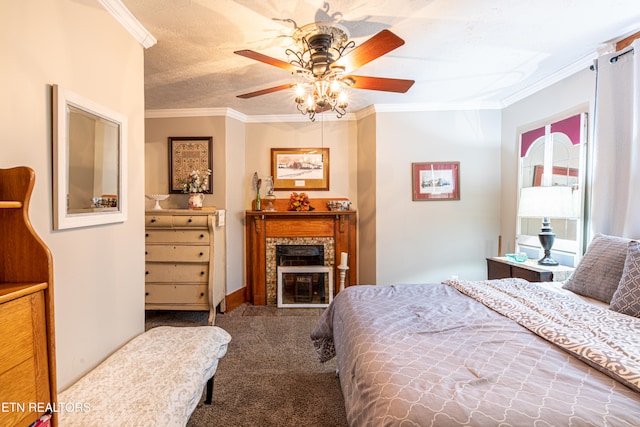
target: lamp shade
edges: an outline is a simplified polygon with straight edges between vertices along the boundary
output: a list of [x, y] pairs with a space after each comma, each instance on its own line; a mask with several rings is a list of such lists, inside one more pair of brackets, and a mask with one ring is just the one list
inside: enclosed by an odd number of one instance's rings
[[575, 218], [578, 216], [576, 211], [571, 187], [563, 186], [547, 186], [545, 187], [537, 186], [535, 187], [527, 187], [521, 189], [518, 212], [518, 217], [553, 218]]

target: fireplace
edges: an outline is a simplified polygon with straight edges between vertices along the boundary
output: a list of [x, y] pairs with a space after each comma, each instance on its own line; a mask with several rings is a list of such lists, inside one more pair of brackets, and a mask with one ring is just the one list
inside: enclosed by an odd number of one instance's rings
[[275, 254], [277, 269], [277, 307], [326, 307], [332, 298], [333, 294], [333, 268], [325, 266], [324, 249], [324, 244], [275, 244]]
[[278, 266], [277, 271], [277, 306], [286, 308], [289, 307], [327, 307], [332, 300], [333, 292], [333, 268], [326, 266], [306, 265], [308, 266]]
[[[288, 199], [275, 199], [276, 211], [246, 211], [246, 258], [246, 289], [245, 296], [253, 305], [277, 305], [277, 292], [278, 266], [276, 259], [276, 245], [323, 245], [323, 263], [318, 267], [330, 267], [333, 271], [333, 276], [337, 282], [338, 273], [337, 266], [340, 261], [340, 254], [344, 252], [349, 254], [349, 270], [346, 275], [345, 286], [357, 285], [357, 215], [355, 211], [330, 211], [325, 207], [329, 199], [314, 199], [315, 210], [311, 212], [291, 212], [287, 210]], [[325, 275], [325, 298], [327, 293], [328, 275]], [[338, 289], [334, 284], [334, 296]], [[281, 267], [298, 267], [282, 265]]]
[[278, 266], [290, 266], [313, 265], [324, 265], [324, 245], [318, 244], [276, 244], [276, 262]]

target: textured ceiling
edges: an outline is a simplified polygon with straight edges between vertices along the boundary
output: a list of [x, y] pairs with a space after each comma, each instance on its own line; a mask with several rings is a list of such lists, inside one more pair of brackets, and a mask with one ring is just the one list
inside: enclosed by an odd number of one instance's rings
[[147, 110], [202, 108], [230, 108], [247, 115], [298, 114], [290, 91], [282, 91], [249, 99], [238, 99], [238, 95], [291, 82], [291, 74], [285, 70], [236, 55], [234, 50], [249, 49], [286, 61], [284, 50], [292, 44], [291, 34], [296, 27], [319, 21], [339, 23], [348, 29], [357, 46], [383, 29], [388, 29], [405, 40], [406, 44], [360, 68], [354, 74], [369, 76], [411, 79], [417, 81], [406, 94], [351, 89], [349, 111], [353, 112], [373, 104], [391, 109], [486, 107], [500, 107], [560, 75], [572, 72], [578, 66], [588, 66], [589, 60], [609, 43], [640, 30], [640, 5], [637, 0], [342, 0], [330, 2], [305, 0], [123, 0], [121, 1], [157, 40], [157, 44], [145, 50], [145, 93]]

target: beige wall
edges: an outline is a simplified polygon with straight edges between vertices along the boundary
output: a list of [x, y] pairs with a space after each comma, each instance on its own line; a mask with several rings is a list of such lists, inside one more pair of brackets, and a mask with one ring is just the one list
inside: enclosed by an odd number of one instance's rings
[[246, 133], [246, 125], [237, 119], [227, 118], [226, 132], [226, 144], [227, 186], [225, 207], [227, 211], [226, 220], [226, 249], [224, 254], [225, 258], [223, 264], [226, 278], [227, 294], [230, 294], [243, 288], [245, 283], [244, 278], [245, 267], [244, 262], [244, 213], [246, 196], [243, 190], [243, 185], [246, 175], [246, 171], [244, 166], [246, 153], [245, 145]]
[[[271, 175], [271, 148], [315, 148], [320, 147], [329, 148], [330, 191], [306, 191], [309, 195], [313, 207], [313, 198], [348, 197], [353, 203], [353, 207], [357, 209], [356, 154], [357, 122], [346, 120], [328, 120], [323, 123], [319, 118], [314, 122], [252, 123], [247, 124], [246, 137], [246, 153], [245, 168], [247, 172], [245, 178], [244, 188], [247, 195], [253, 193], [251, 186], [252, 173], [257, 172], [260, 177]], [[291, 191], [275, 191], [276, 198], [288, 198]], [[248, 196], [245, 200], [245, 208], [249, 209], [252, 197]]]
[[[36, 173], [36, 183], [30, 207], [30, 217], [35, 229], [53, 253], [54, 267], [57, 368], [58, 388], [63, 389], [129, 339], [144, 330], [144, 225], [142, 220], [144, 175], [143, 167], [144, 111], [143, 78], [143, 48], [94, 0], [24, 0], [19, 2], [5, 1], [0, 4], [0, 55], [3, 59], [0, 74], [3, 100], [0, 104], [0, 168], [24, 165], [32, 167]], [[52, 231], [51, 84], [58, 84], [92, 101], [128, 117], [128, 220], [122, 223], [60, 231]]]
[[375, 284], [377, 280], [376, 247], [376, 169], [377, 165], [376, 146], [376, 114], [370, 114], [358, 120], [357, 175], [359, 210], [358, 250], [359, 282], [363, 284]]
[[[477, 280], [486, 278], [486, 257], [496, 255], [500, 220], [500, 110], [470, 110], [396, 113], [378, 113], [376, 120], [376, 265], [376, 284], [407, 283], [438, 283], [455, 275], [462, 279]], [[460, 161], [460, 201], [412, 201], [412, 185], [411, 162]]]

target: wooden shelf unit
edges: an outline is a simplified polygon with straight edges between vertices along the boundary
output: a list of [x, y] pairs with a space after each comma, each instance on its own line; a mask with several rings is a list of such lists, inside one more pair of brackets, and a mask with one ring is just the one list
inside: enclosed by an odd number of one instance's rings
[[[53, 282], [53, 263], [50, 250], [39, 237], [31, 225], [28, 214], [29, 204], [35, 182], [35, 172], [26, 166], [0, 170], [0, 258], [0, 395], [3, 401], [13, 403], [8, 411], [0, 411], [0, 425], [28, 426], [42, 414], [39, 409], [55, 405], [57, 395], [55, 353]], [[57, 417], [54, 412], [51, 425], [57, 426]]]

